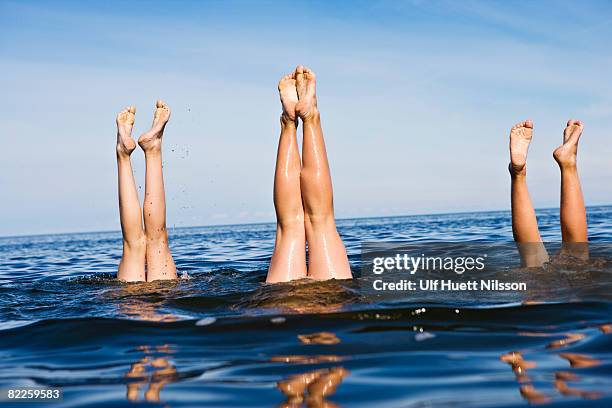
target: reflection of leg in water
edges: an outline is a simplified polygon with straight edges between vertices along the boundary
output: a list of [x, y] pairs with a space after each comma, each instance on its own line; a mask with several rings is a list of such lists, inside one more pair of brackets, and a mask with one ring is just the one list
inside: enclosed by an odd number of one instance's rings
[[563, 339], [553, 341], [547, 345], [547, 348], [552, 348], [552, 349], [564, 347], [584, 339], [586, 335], [582, 333], [567, 333]]
[[592, 392], [586, 391], [576, 388], [571, 387], [566, 383], [569, 381], [579, 381], [580, 377], [574, 374], [564, 371], [560, 371], [555, 373], [555, 380], [554, 384], [556, 389], [562, 394], [566, 396], [576, 396], [587, 399], [598, 399], [602, 397], [602, 394], [598, 392]]
[[164, 358], [157, 358], [151, 362], [151, 366], [155, 369], [151, 377], [151, 381], [149, 387], [145, 393], [145, 400], [149, 402], [160, 402], [160, 393], [163, 387], [167, 384], [177, 380], [177, 369]]
[[584, 368], [596, 366], [600, 365], [601, 361], [584, 354], [572, 353], [560, 353], [559, 356], [567, 360], [572, 368]]
[[324, 400], [327, 397], [333, 395], [344, 378], [348, 375], [348, 371], [341, 367], [334, 367], [321, 374], [316, 380], [308, 385], [308, 393], [306, 400], [308, 407], [324, 407], [337, 406]]
[[581, 121], [569, 120], [563, 134], [563, 144], [554, 151], [553, 155], [559, 166], [561, 173], [561, 189], [560, 214], [563, 248], [562, 253], [584, 260], [588, 259], [587, 228], [586, 212], [577, 167], [577, 149], [579, 140], [583, 130], [583, 125]]
[[341, 367], [334, 367], [334, 368], [318, 370], [302, 374], [295, 375], [277, 383], [277, 388], [288, 398], [280, 407], [300, 407], [304, 403], [309, 407], [335, 407], [336, 405], [326, 400], [326, 398], [334, 394], [344, 378], [349, 375], [348, 371]]
[[525, 121], [515, 125], [510, 132], [510, 159], [509, 170], [511, 177], [511, 195], [512, 227], [514, 239], [518, 247], [522, 266], [531, 267], [539, 267], [548, 261], [548, 255], [541, 241], [535, 211], [530, 196], [526, 181], [526, 161], [528, 149], [533, 135], [533, 122]]
[[520, 352], [511, 352], [500, 356], [500, 360], [510, 364], [518, 382], [521, 384], [519, 388], [521, 395], [529, 402], [535, 404], [547, 403], [551, 400], [544, 394], [536, 390], [531, 383], [531, 379], [527, 375], [526, 370], [531, 369], [536, 367], [536, 363], [531, 361], [526, 361]]
[[531, 381], [527, 375], [526, 370], [531, 369], [536, 367], [536, 363], [532, 361], [528, 361], [524, 360], [522, 354], [514, 351], [500, 356], [500, 360], [501, 360], [511, 365], [513, 371], [516, 375], [517, 381], [521, 383]]
[[148, 358], [145, 357], [138, 362], [131, 365], [130, 369], [126, 375], [126, 378], [133, 379], [139, 379], [142, 381], [132, 382], [127, 383], [127, 392], [126, 396], [129, 401], [137, 401], [140, 388], [145, 384], [147, 378], [145, 365], [148, 361]]
[[[131, 380], [127, 385], [127, 389], [126, 398], [130, 401], [138, 401], [140, 389], [148, 383], [150, 385], [144, 394], [145, 400], [149, 402], [160, 402], [160, 393], [163, 387], [167, 384], [178, 380], [178, 373], [174, 365], [170, 363], [166, 357], [159, 357], [152, 359], [152, 356], [146, 356], [137, 362], [131, 365], [130, 369], [125, 377]], [[139, 346], [138, 350], [142, 351], [147, 354], [166, 354], [174, 351], [170, 345], [154, 346], [148, 346]]]
[[544, 394], [536, 390], [531, 384], [529, 384], [520, 386], [520, 393], [529, 403], [534, 404], [544, 404], [550, 402], [550, 398]]
[[333, 333], [327, 332], [321, 332], [307, 335], [298, 335], [298, 339], [304, 344], [317, 344], [330, 345], [337, 344], [341, 342], [339, 338]]

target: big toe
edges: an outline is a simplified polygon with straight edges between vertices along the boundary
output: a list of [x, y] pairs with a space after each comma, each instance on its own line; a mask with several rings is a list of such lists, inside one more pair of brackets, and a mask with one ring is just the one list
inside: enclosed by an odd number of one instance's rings
[[159, 108], [167, 108], [167, 106], [161, 99], [156, 101], [156, 107]]
[[298, 86], [302, 86], [304, 81], [304, 69], [302, 65], [298, 65], [295, 70], [294, 74], [296, 82]]
[[128, 107], [127, 110], [129, 113], [134, 114], [136, 113], [136, 109], [134, 105], [133, 107], [132, 105]]

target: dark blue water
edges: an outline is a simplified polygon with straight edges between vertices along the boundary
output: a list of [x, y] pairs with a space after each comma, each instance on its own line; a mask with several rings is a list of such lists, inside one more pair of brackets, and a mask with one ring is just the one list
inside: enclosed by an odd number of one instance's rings
[[[64, 400], [52, 406], [125, 406], [134, 403], [169, 406], [324, 407], [523, 406], [533, 402], [559, 406], [612, 406], [612, 263], [602, 258], [585, 266], [518, 271], [543, 288], [514, 299], [502, 298], [485, 301], [437, 294], [432, 300], [409, 295], [389, 302], [364, 295], [360, 288], [360, 250], [362, 241], [389, 242], [503, 242], [511, 240], [510, 216], [505, 212], [477, 213], [349, 220], [338, 223], [357, 279], [343, 282], [302, 282], [270, 286], [263, 284], [274, 242], [273, 224], [171, 230], [171, 248], [182, 278], [173, 282], [126, 284], [113, 279], [122, 250], [119, 232], [0, 238], [0, 388], [15, 386], [50, 386], [63, 388]], [[612, 207], [596, 207], [588, 209], [590, 241], [603, 245], [612, 242]], [[541, 234], [546, 241], [560, 241], [557, 209], [538, 212]], [[515, 258], [492, 274], [509, 272], [519, 265]]]

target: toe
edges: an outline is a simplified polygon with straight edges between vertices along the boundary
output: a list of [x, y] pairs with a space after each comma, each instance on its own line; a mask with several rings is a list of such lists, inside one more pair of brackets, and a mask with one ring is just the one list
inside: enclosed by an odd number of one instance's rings
[[526, 120], [523, 124], [523, 126], [529, 128], [533, 128], [533, 122], [530, 120]]
[[304, 70], [302, 65], [298, 65], [296, 68], [295, 73], [295, 78], [298, 83], [300, 83], [303, 81], [304, 77]]
[[316, 78], [316, 75], [310, 68], [306, 67], [305, 66], [303, 70], [306, 75], [308, 79], [313, 80], [317, 79]]
[[127, 109], [125, 110], [123, 110], [118, 113], [116, 118], [118, 122], [119, 121], [123, 121], [127, 113]]
[[157, 100], [156, 105], [157, 108], [161, 108], [165, 107], [165, 105], [163, 101], [161, 100]]
[[127, 110], [128, 112], [134, 114], [136, 113], [136, 109], [134, 105], [133, 107], [132, 105], [127, 108]]

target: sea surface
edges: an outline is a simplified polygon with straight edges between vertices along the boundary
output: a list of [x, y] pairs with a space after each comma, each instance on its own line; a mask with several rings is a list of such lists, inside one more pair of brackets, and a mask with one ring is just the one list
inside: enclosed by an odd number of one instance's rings
[[[264, 282], [274, 243], [275, 225], [268, 224], [171, 229], [170, 244], [181, 278], [176, 281], [128, 284], [114, 279], [121, 254], [121, 234], [113, 232], [0, 238], [0, 389], [23, 387], [58, 387], [64, 392], [60, 402], [19, 403], [15, 406], [96, 407], [132, 406], [293, 407], [513, 407], [530, 405], [612, 407], [612, 254], [612, 207], [590, 207], [588, 213], [592, 257], [589, 261], [552, 263], [537, 269], [521, 269], [518, 257], [509, 252], [486, 273], [489, 280], [511, 273], [530, 282], [528, 293], [492, 295], [484, 300], [463, 293], [407, 294], [389, 299], [364, 293], [361, 251], [362, 242], [417, 243], [441, 242], [472, 243], [511, 243], [512, 236], [509, 212], [490, 212], [343, 220], [338, 223], [356, 278], [351, 281], [309, 282], [269, 285]], [[540, 230], [545, 241], [560, 242], [558, 209], [538, 211]]]

